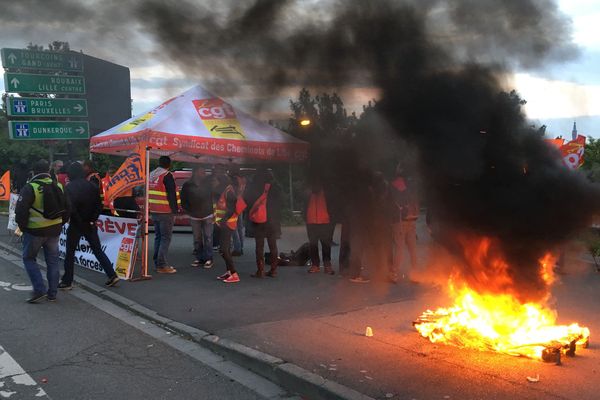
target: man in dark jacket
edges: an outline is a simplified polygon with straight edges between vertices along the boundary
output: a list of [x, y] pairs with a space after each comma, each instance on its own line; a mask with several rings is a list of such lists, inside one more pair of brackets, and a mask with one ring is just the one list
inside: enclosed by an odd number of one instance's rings
[[98, 234], [96, 222], [102, 210], [102, 205], [99, 194], [98, 187], [94, 184], [86, 180], [84, 170], [81, 164], [74, 162], [68, 168], [69, 183], [66, 187], [66, 192], [70, 205], [70, 222], [67, 231], [65, 260], [64, 265], [64, 274], [58, 287], [63, 290], [71, 290], [73, 281], [75, 250], [82, 236], [87, 240], [94, 255], [100, 264], [108, 278], [106, 286], [114, 286], [119, 280], [110, 261], [102, 249]]
[[[271, 256], [270, 261], [271, 261], [270, 270], [265, 274], [270, 277], [277, 276], [278, 258], [277, 240], [281, 235], [281, 189], [274, 180], [273, 174], [265, 169], [258, 171], [246, 192], [245, 201], [249, 208], [248, 217], [252, 225], [255, 239], [257, 272], [250, 276], [258, 278], [262, 278], [264, 274], [264, 266], [265, 262], [264, 253], [264, 243], [266, 238]], [[266, 203], [264, 206], [266, 210], [266, 220], [258, 223], [254, 217], [254, 210], [261, 205], [257, 202], [266, 191]]]
[[[68, 217], [68, 211], [61, 217], [49, 220], [43, 216], [45, 208], [43, 192], [46, 185], [57, 185], [62, 191], [62, 186], [50, 178], [48, 161], [40, 160], [33, 165], [34, 176], [21, 190], [16, 207], [16, 221], [23, 234], [23, 262], [33, 287], [33, 296], [28, 299], [28, 303], [35, 303], [46, 297], [51, 301], [55, 301], [59, 279], [59, 251], [58, 246], [61, 229]], [[47, 267], [48, 288], [46, 289], [36, 258], [41, 248], [43, 248]]]
[[212, 193], [210, 183], [205, 174], [203, 167], [197, 166], [193, 170], [191, 179], [185, 182], [181, 190], [180, 196], [182, 209], [189, 215], [193, 233], [194, 247], [196, 259], [191, 265], [193, 267], [198, 267], [202, 265], [207, 269], [212, 267], [213, 263], [213, 244], [212, 240], [214, 225], [214, 219], [212, 199]]

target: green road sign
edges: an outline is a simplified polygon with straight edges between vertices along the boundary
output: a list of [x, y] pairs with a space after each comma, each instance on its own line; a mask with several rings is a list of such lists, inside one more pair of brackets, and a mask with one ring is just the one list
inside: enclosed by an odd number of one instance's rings
[[9, 121], [9, 128], [10, 138], [16, 140], [34, 140], [57, 139], [89, 139], [89, 127], [88, 122], [84, 121], [80, 122], [64, 121]]
[[11, 97], [8, 100], [7, 110], [9, 116], [48, 117], [87, 117], [87, 101], [83, 99], [62, 99]]
[[60, 52], [40, 51], [6, 48], [0, 50], [3, 68], [21, 68], [52, 70], [58, 70], [70, 72], [79, 72], [83, 71], [83, 60], [80, 54], [72, 52]]
[[85, 84], [83, 76], [53, 75], [34, 74], [12, 73], [6, 72], [4, 78], [5, 88], [6, 92], [21, 93], [37, 93], [60, 94], [85, 94]]

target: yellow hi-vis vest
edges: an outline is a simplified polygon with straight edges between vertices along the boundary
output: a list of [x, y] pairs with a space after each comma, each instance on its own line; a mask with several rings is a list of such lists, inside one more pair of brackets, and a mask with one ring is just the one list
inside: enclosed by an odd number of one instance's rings
[[[39, 212], [37, 210], [44, 211], [43, 196], [41, 186], [37, 181], [49, 184], [53, 181], [49, 178], [44, 178], [42, 179], [36, 179], [35, 181], [29, 182], [33, 189], [35, 198], [31, 208], [27, 226], [28, 229], [38, 229], [53, 226], [58, 224], [62, 224], [62, 218], [52, 219], [47, 219]], [[56, 183], [64, 193], [64, 190], [61, 183]]]

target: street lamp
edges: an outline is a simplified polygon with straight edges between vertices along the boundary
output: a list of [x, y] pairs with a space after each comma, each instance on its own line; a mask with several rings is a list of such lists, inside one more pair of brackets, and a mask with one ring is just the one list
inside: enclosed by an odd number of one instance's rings
[[307, 118], [303, 118], [305, 119], [300, 120], [300, 125], [304, 127], [309, 126], [311, 124], [311, 120]]

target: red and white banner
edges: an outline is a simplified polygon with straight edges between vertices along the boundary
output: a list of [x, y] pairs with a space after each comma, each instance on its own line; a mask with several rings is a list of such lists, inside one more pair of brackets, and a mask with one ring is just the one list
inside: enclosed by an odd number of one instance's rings
[[[97, 222], [99, 236], [101, 245], [103, 250], [112, 264], [119, 277], [123, 279], [129, 279], [131, 272], [134, 252], [136, 241], [136, 235], [138, 228], [138, 220], [132, 219], [101, 215]], [[82, 237], [76, 249], [75, 256], [75, 263], [82, 267], [102, 273], [104, 272], [98, 261], [92, 252], [88, 242]], [[59, 249], [60, 257], [64, 259], [66, 251], [66, 235], [68, 224], [65, 224], [62, 229], [59, 242]]]
[[578, 169], [584, 164], [584, 157], [586, 137], [579, 134], [576, 139], [565, 143], [563, 138], [555, 139], [546, 139], [546, 141], [559, 149], [562, 155], [563, 162], [569, 169]]

